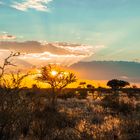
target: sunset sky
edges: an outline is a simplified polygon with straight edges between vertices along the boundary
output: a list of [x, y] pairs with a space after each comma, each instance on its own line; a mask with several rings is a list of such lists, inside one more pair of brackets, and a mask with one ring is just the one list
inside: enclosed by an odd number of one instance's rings
[[140, 0], [0, 0], [0, 58], [4, 57], [7, 51], [20, 51], [29, 54], [27, 54], [21, 58], [24, 64], [28, 60], [31, 62], [35, 62], [38, 64], [46, 62], [50, 62], [54, 61], [57, 63], [62, 63], [71, 64], [83, 60], [89, 61], [96, 60], [113, 60], [136, 61], [140, 61]]

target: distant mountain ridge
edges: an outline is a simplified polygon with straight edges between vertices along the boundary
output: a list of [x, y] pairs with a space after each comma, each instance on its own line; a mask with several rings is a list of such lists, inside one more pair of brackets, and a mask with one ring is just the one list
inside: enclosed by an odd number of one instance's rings
[[74, 64], [69, 67], [74, 70], [78, 73], [80, 78], [84, 79], [95, 80], [105, 80], [114, 79], [114, 78], [126, 80], [132, 82], [140, 82], [140, 63], [136, 62], [118, 61], [93, 61], [89, 62], [79, 62]]

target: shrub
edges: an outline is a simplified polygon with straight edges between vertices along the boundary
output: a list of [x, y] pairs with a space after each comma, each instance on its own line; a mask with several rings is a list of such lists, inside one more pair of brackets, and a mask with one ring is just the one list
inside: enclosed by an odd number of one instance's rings
[[88, 92], [86, 90], [82, 89], [83, 90], [79, 90], [79, 99], [86, 99], [88, 95]]
[[65, 99], [77, 97], [77, 94], [73, 91], [68, 91], [70, 92], [66, 92], [59, 94], [58, 93], [58, 98]]

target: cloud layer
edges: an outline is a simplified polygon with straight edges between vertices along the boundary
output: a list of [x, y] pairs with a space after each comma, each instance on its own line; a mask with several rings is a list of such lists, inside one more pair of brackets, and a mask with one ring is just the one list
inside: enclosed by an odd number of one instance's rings
[[27, 11], [29, 9], [33, 9], [39, 11], [49, 11], [48, 6], [48, 4], [52, 1], [54, 0], [25, 0], [21, 2], [12, 2], [14, 3], [10, 6], [18, 10], [25, 11]]
[[91, 56], [92, 55], [99, 49], [100, 49], [104, 46], [92, 46], [76, 44], [66, 43], [60, 43], [62, 42], [56, 43], [44, 43], [35, 41], [17, 42], [1, 41], [0, 44], [0, 57], [4, 57], [6, 55], [1, 55], [3, 54], [12, 51], [17, 52], [21, 52], [23, 55], [20, 56], [19, 59], [21, 63], [27, 65], [27, 64], [33, 66], [47, 65], [49, 63], [58, 63], [63, 65], [67, 65], [67, 66], [77, 62]]
[[0, 35], [0, 40], [12, 40], [16, 39], [16, 36], [8, 34], [2, 34], [4, 35]]

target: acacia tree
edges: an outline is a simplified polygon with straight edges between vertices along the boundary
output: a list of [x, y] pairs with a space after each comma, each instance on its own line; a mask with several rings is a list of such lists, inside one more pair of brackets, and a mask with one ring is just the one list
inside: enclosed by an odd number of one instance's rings
[[109, 81], [108, 80], [107, 86], [111, 87], [113, 90], [121, 89], [122, 88], [130, 85], [129, 82], [121, 80], [114, 79]]
[[57, 94], [63, 90], [61, 89], [63, 89], [68, 85], [76, 81], [76, 77], [74, 73], [65, 71], [66, 70], [63, 70], [55, 65], [50, 65], [42, 67], [40, 75], [37, 78], [38, 80], [49, 84], [51, 87], [52, 92], [51, 93], [51, 101], [54, 106], [55, 103], [57, 98]]

